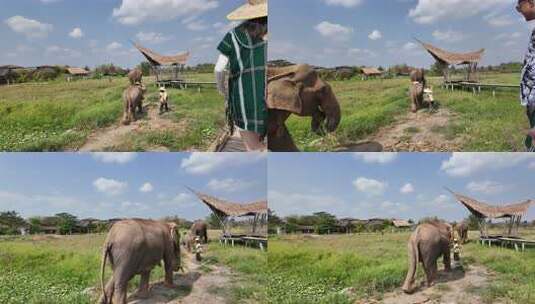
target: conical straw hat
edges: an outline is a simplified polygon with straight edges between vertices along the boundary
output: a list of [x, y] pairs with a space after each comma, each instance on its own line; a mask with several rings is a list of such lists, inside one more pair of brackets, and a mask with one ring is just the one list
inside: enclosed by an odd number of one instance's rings
[[247, 20], [264, 17], [268, 16], [268, 7], [267, 0], [247, 0], [247, 4], [242, 6], [230, 13], [227, 17], [230, 20]]

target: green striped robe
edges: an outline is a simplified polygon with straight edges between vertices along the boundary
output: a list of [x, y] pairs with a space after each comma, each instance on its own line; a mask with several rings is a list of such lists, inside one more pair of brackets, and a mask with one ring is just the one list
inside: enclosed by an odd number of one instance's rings
[[239, 26], [227, 33], [217, 48], [221, 53], [229, 58], [230, 73], [229, 82], [229, 104], [230, 114], [235, 125], [242, 129], [255, 132], [262, 135], [266, 133], [267, 113], [265, 99], [266, 77], [266, 61], [267, 43], [262, 40], [253, 40], [245, 30]]

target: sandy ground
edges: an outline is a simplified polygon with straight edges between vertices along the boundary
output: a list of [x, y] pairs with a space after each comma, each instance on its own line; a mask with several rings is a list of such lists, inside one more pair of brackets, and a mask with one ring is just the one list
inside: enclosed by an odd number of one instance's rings
[[446, 139], [443, 133], [435, 131], [446, 128], [449, 124], [452, 118], [453, 114], [443, 107], [435, 111], [421, 110], [416, 113], [411, 112], [403, 118], [388, 126], [383, 128], [366, 140], [370, 142], [377, 142], [383, 147], [383, 151], [389, 152], [404, 151], [412, 152], [449, 151], [460, 151], [463, 138], [458, 138], [451, 140]]
[[[142, 117], [128, 125], [124, 125], [120, 122], [106, 128], [98, 130], [91, 134], [84, 145], [78, 150], [82, 152], [105, 151], [114, 150], [114, 148], [119, 146], [133, 134], [151, 131], [162, 130], [176, 130], [176, 132], [183, 132], [186, 128], [185, 123], [177, 123], [160, 115], [159, 109], [159, 105], [155, 103], [150, 103], [144, 107], [144, 112]], [[166, 152], [170, 151], [165, 147], [159, 146], [157, 147], [149, 147], [145, 150], [149, 152]]]
[[493, 275], [483, 266], [472, 265], [464, 269], [460, 268], [456, 268], [449, 272], [439, 270], [437, 282], [432, 286], [427, 289], [423, 277], [419, 277], [417, 282], [421, 282], [419, 289], [412, 294], [406, 294], [400, 289], [384, 295], [383, 299], [379, 301], [375, 300], [361, 301], [356, 303], [373, 303], [396, 304], [419, 304], [423, 303], [430, 304], [480, 304], [484, 303], [477, 293], [477, 290], [486, 287], [493, 278]]
[[210, 271], [201, 271], [201, 264], [195, 261], [194, 257], [187, 252], [184, 261], [184, 266], [185, 273], [175, 273], [174, 282], [178, 287], [175, 289], [166, 288], [161, 281], [151, 285], [150, 297], [145, 299], [136, 298], [135, 294], [131, 295], [128, 300], [128, 304], [177, 304], [181, 303], [188, 304], [205, 304], [209, 303], [220, 304], [228, 303], [223, 294], [217, 291], [223, 288], [228, 288], [231, 284], [231, 270], [225, 267], [214, 265], [210, 265]]

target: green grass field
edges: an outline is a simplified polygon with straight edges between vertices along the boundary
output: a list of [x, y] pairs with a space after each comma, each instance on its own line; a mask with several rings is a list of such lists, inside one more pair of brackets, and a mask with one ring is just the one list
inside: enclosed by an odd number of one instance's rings
[[[380, 79], [364, 81], [357, 79], [345, 81], [334, 81], [330, 82], [341, 104], [342, 112], [342, 119], [339, 129], [333, 134], [322, 140], [310, 130], [310, 120], [294, 116], [289, 119], [288, 126], [299, 148], [305, 151], [327, 151], [332, 150], [339, 146], [360, 141], [373, 134], [380, 128], [392, 124], [397, 118], [405, 116], [409, 110], [408, 88], [410, 82], [408, 78], [398, 78], [396, 79]], [[441, 78], [428, 78], [429, 83], [433, 85], [435, 98], [438, 103], [454, 113], [456, 117], [446, 129], [435, 130], [444, 133], [451, 138], [462, 135], [467, 138], [462, 147], [462, 151], [502, 151], [523, 150], [523, 138], [528, 126], [524, 108], [520, 105], [517, 90], [508, 89], [497, 92], [495, 99], [490, 91], [485, 91], [480, 95], [474, 95], [470, 92], [454, 91], [446, 91], [440, 88]], [[481, 83], [492, 83], [519, 84], [519, 74], [485, 74], [481, 76]]]
[[[380, 299], [383, 294], [400, 288], [406, 275], [407, 267], [406, 243], [409, 237], [409, 233], [387, 233], [383, 235], [379, 234], [346, 235], [313, 237], [299, 236], [288, 236], [270, 239], [268, 264], [271, 275], [268, 286], [268, 297], [272, 303], [352, 303], [356, 300], [369, 299]], [[464, 265], [477, 264], [484, 266], [497, 274], [491, 279], [489, 288], [472, 291], [480, 293], [486, 303], [493, 303], [494, 300], [501, 299], [503, 303], [535, 303], [535, 248], [522, 253], [509, 249], [483, 247], [472, 242], [463, 246], [463, 261]], [[351, 299], [340, 291], [354, 286], [356, 299]], [[419, 266], [418, 280], [423, 278], [423, 274]]]
[[[33, 83], [0, 87], [0, 151], [52, 151], [75, 150], [82, 146], [91, 132], [118, 122], [122, 115], [122, 93], [128, 84], [127, 78], [112, 78], [112, 80], [107, 79], [75, 81], [70, 83], [60, 80], [43, 83]], [[127, 143], [119, 144], [117, 149], [136, 150], [145, 150], [154, 145], [164, 146], [173, 151], [192, 149], [205, 149], [216, 136], [217, 130], [224, 125], [224, 104], [223, 99], [214, 88], [206, 88], [199, 92], [195, 88], [184, 90], [169, 89], [171, 107], [175, 110], [169, 114], [169, 118], [176, 121], [184, 120], [185, 131], [180, 134], [171, 131], [161, 130], [132, 137]], [[149, 90], [145, 98], [150, 101], [157, 101], [157, 90], [150, 78], [144, 80]], [[213, 81], [213, 74], [191, 74], [188, 79], [202, 81]]]
[[[24, 238], [0, 239], [0, 297], [0, 303], [20, 304], [24, 303], [41, 304], [64, 304], [95, 303], [91, 296], [92, 293], [100, 294], [100, 265], [101, 247], [106, 235], [85, 235], [59, 238], [49, 238], [43, 237], [39, 239]], [[238, 247], [234, 248], [224, 248], [215, 242], [209, 244], [203, 261], [207, 267], [212, 264], [226, 265], [232, 269], [237, 275], [231, 287], [221, 286], [232, 303], [248, 302], [259, 303], [265, 302], [266, 296], [263, 276], [258, 273], [266, 268], [267, 254], [254, 249]], [[163, 272], [161, 267], [156, 267], [151, 274], [151, 281], [163, 279]], [[139, 281], [138, 276], [129, 283], [129, 290], [134, 291]], [[106, 278], [111, 274], [111, 270], [107, 267]], [[87, 290], [93, 290], [88, 294]]]

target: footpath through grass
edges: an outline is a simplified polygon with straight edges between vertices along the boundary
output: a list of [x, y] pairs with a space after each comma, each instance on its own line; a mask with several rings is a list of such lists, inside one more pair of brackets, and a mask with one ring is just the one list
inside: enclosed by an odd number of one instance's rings
[[[288, 120], [288, 127], [299, 148], [304, 151], [330, 151], [340, 146], [360, 141], [377, 132], [379, 128], [390, 125], [397, 119], [406, 115], [409, 110], [408, 90], [410, 81], [407, 77], [392, 79], [380, 79], [363, 81], [359, 79], [354, 79], [346, 81], [330, 81], [341, 105], [342, 113], [342, 120], [338, 130], [334, 133], [324, 138], [315, 135], [310, 129], [310, 119], [293, 116]], [[462, 151], [514, 151], [523, 150], [523, 139], [528, 126], [525, 110], [519, 102], [517, 89], [504, 89], [497, 92], [495, 98], [490, 91], [484, 91], [479, 95], [473, 95], [471, 91], [448, 91], [440, 88], [441, 78], [428, 78], [429, 83], [433, 86], [436, 101], [442, 106], [450, 110], [454, 116], [449, 126], [444, 129], [435, 128], [433, 132], [442, 133], [451, 138], [462, 136], [465, 140], [462, 147]], [[482, 74], [482, 83], [518, 84], [518, 74], [494, 74]]]
[[[84, 144], [88, 135], [95, 130], [119, 122], [122, 116], [122, 92], [129, 85], [127, 77], [107, 79], [74, 81], [70, 83], [60, 80], [43, 83], [33, 83], [0, 87], [0, 151], [54, 151], [75, 150]], [[175, 130], [160, 130], [133, 136], [124, 143], [117, 143], [118, 149], [144, 151], [155, 145], [164, 146], [174, 151], [206, 148], [215, 137], [218, 129], [224, 125], [224, 101], [214, 88], [203, 88], [200, 93], [194, 88], [186, 90], [169, 89], [171, 105], [175, 111], [166, 116], [175, 121], [186, 120], [181, 124], [185, 128], [179, 133]], [[145, 79], [148, 90], [145, 100], [157, 102], [158, 89], [154, 86], [152, 79]], [[209, 81], [214, 75], [196, 74], [190, 77], [195, 80]]]
[[[383, 294], [400, 288], [406, 275], [407, 267], [407, 252], [406, 245], [409, 233], [347, 235], [319, 237], [289, 236], [284, 238], [270, 239], [270, 246], [268, 262], [270, 274], [268, 285], [268, 298], [271, 303], [352, 303], [357, 299], [375, 298], [380, 299]], [[471, 291], [480, 293], [487, 304], [499, 299], [509, 301], [505, 303], [535, 303], [535, 250], [519, 253], [509, 249], [483, 247], [474, 243], [465, 245], [463, 255], [465, 266], [473, 263], [484, 266], [495, 272], [496, 276], [490, 279], [490, 286], [483, 290]], [[354, 288], [354, 298], [350, 297], [342, 291], [347, 288]], [[418, 276], [419, 281], [424, 277], [420, 266]]]
[[[19, 304], [84, 304], [94, 303], [100, 294], [100, 275], [101, 247], [105, 238], [104, 234], [63, 237], [57, 238], [52, 237], [22, 238], [17, 238], [10, 240], [0, 240], [0, 297], [0, 303]], [[208, 266], [212, 264], [223, 264], [231, 268], [236, 275], [233, 279], [232, 286], [220, 286], [235, 303], [267, 302], [263, 278], [265, 274], [267, 254], [254, 249], [221, 247], [216, 243], [210, 243], [203, 263]], [[151, 274], [151, 281], [163, 280], [164, 274], [161, 267], [156, 267]], [[129, 282], [129, 290], [134, 291], [139, 283], [139, 275]], [[111, 274], [108, 264], [105, 279], [109, 278]]]

